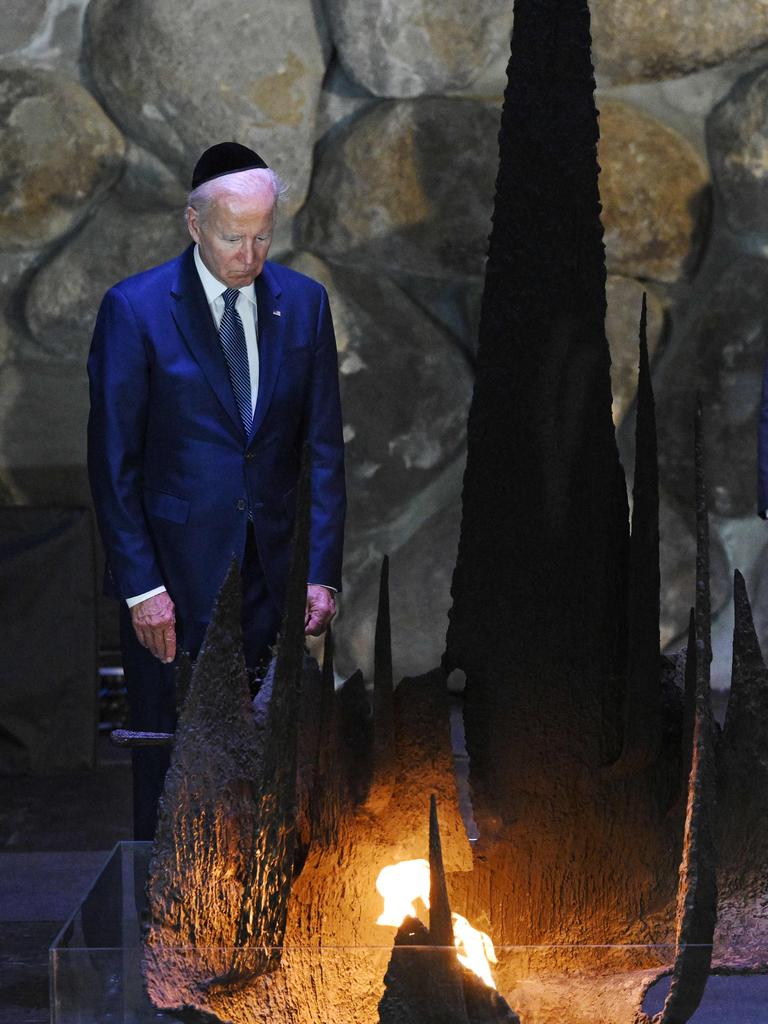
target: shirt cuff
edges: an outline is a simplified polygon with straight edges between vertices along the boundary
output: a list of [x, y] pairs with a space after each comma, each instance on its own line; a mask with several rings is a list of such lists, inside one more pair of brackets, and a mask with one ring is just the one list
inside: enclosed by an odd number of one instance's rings
[[126, 599], [126, 605], [130, 608], [153, 596], [157, 595], [166, 591], [166, 587], [162, 585], [140, 595], [129, 598]]
[[326, 584], [318, 584], [310, 582], [306, 585], [311, 586], [321, 586], [335, 594], [338, 592], [337, 588], [330, 586]]

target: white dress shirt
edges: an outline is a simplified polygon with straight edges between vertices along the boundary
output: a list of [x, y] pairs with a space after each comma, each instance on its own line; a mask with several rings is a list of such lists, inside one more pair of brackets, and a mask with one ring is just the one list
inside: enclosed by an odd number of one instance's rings
[[[257, 338], [258, 317], [254, 283], [239, 289], [239, 294], [235, 306], [243, 325], [247, 350], [251, 391], [251, 406], [254, 413], [258, 394], [259, 372], [259, 358]], [[223, 295], [228, 288], [214, 276], [205, 265], [200, 255], [197, 243], [194, 248], [194, 261], [217, 330], [219, 329], [225, 306]], [[161, 585], [153, 589], [133, 597], [126, 599], [129, 608], [167, 589]]]
[[[252, 413], [255, 411], [258, 392], [259, 374], [259, 357], [257, 341], [258, 316], [254, 284], [251, 284], [239, 289], [239, 294], [235, 306], [243, 325], [246, 343], [250, 377]], [[198, 245], [194, 246], [194, 260], [217, 330], [219, 329], [225, 306], [223, 295], [227, 288], [206, 267], [200, 255]]]

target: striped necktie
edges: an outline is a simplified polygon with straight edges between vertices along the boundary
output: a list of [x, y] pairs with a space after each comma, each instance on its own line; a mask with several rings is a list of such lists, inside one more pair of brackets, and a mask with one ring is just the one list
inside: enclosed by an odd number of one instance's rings
[[244, 330], [240, 316], [236, 309], [236, 303], [239, 293], [238, 289], [228, 288], [223, 293], [225, 308], [219, 327], [220, 340], [225, 356], [237, 407], [247, 436], [250, 432], [253, 418], [252, 409], [249, 363]]

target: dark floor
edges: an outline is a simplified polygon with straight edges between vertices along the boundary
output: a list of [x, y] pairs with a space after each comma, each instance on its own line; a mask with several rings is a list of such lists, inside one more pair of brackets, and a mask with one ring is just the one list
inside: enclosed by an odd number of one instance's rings
[[129, 757], [100, 738], [95, 769], [54, 777], [0, 777], [0, 1024], [49, 1024], [48, 949], [58, 931], [86, 893], [110, 851], [118, 841], [131, 839], [131, 787]]

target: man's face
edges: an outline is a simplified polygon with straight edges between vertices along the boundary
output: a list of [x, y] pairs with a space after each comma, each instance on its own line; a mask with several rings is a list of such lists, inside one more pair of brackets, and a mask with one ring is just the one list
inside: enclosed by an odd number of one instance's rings
[[252, 283], [261, 272], [270, 247], [274, 220], [274, 193], [266, 182], [264, 187], [245, 197], [223, 193], [215, 198], [202, 221], [194, 208], [188, 208], [188, 225], [191, 236], [198, 244], [201, 257], [205, 265], [218, 280], [232, 288], [241, 288]]

